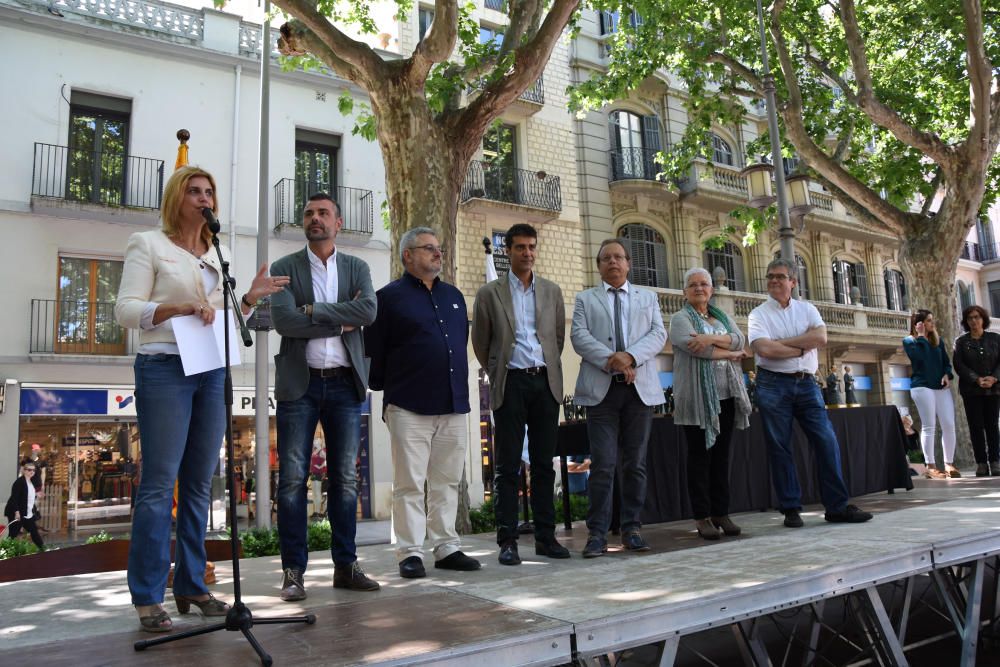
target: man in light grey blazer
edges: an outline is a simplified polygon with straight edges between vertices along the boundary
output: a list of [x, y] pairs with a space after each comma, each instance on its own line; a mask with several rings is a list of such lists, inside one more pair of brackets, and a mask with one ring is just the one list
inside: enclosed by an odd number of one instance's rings
[[379, 584], [366, 576], [357, 563], [355, 542], [357, 496], [356, 461], [360, 440], [361, 407], [367, 392], [368, 371], [364, 355], [361, 327], [373, 323], [377, 306], [368, 265], [361, 259], [339, 252], [334, 242], [343, 222], [338, 204], [327, 194], [312, 195], [303, 212], [303, 225], [308, 247], [275, 261], [270, 275], [290, 277], [288, 288], [272, 296], [271, 314], [276, 330], [282, 336], [279, 354], [275, 356], [277, 444], [279, 458], [278, 529], [283, 571], [281, 598], [289, 602], [306, 598], [303, 577], [308, 561], [306, 493], [312, 445], [318, 423], [322, 423], [326, 446], [329, 485], [327, 506], [332, 533], [332, 554], [335, 567], [333, 587], [355, 590], [378, 590]]
[[596, 259], [603, 284], [577, 294], [571, 330], [572, 346], [582, 358], [574, 402], [587, 407], [587, 426], [591, 457], [591, 470], [588, 485], [589, 504], [587, 522], [589, 537], [582, 554], [586, 558], [598, 557], [607, 552], [606, 536], [611, 520], [613, 484], [617, 463], [621, 460], [621, 523], [623, 548], [630, 551], [645, 551], [649, 549], [639, 532], [646, 485], [645, 458], [654, 406], [664, 402], [655, 359], [668, 339], [655, 293], [628, 283], [630, 251], [621, 239], [607, 239], [601, 245]]
[[535, 274], [533, 269], [537, 252], [537, 232], [531, 225], [519, 223], [508, 229], [505, 242], [511, 264], [510, 273], [481, 287], [475, 300], [472, 327], [472, 345], [478, 360], [489, 375], [495, 431], [495, 513], [500, 564], [515, 565], [521, 563], [517, 549], [518, 527], [518, 482], [525, 431], [527, 427], [536, 554], [554, 558], [570, 558], [569, 551], [556, 541], [553, 493], [554, 475], [552, 460], [555, 452], [562, 387], [561, 355], [565, 336], [565, 307], [559, 285]]

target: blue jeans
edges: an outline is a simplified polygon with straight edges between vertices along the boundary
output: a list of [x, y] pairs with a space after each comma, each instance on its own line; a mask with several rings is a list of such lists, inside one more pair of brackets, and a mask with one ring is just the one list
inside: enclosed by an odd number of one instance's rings
[[175, 570], [173, 585], [174, 594], [193, 596], [207, 593], [204, 578], [206, 557], [204, 544], [212, 476], [217, 466], [225, 429], [224, 368], [185, 377], [179, 355], [158, 354], [150, 355], [138, 354], [134, 363], [136, 407], [142, 457], [141, 481], [135, 498], [127, 577], [133, 605], [159, 604], [163, 601], [170, 563], [171, 513], [175, 479], [179, 485], [176, 524]]
[[604, 399], [597, 406], [587, 406], [587, 428], [591, 457], [591, 465], [588, 486], [589, 505], [586, 522], [590, 536], [596, 536], [603, 540], [611, 524], [614, 482], [616, 471], [621, 482], [621, 531], [623, 535], [641, 528], [641, 515], [646, 495], [646, 454], [653, 412], [653, 408], [644, 404], [633, 385], [612, 382]]
[[334, 563], [338, 565], [350, 564], [357, 560], [355, 541], [358, 486], [356, 464], [360, 440], [360, 416], [362, 403], [358, 401], [354, 381], [349, 377], [313, 377], [305, 395], [295, 401], [279, 401], [276, 409], [279, 468], [277, 521], [283, 568], [305, 570], [308, 562], [306, 502], [310, 460], [317, 424], [322, 424], [326, 443], [328, 486], [327, 509], [332, 531], [331, 551]]
[[757, 373], [756, 390], [757, 402], [763, 423], [768, 449], [772, 481], [778, 500], [779, 510], [801, 509], [801, 493], [794, 460], [792, 438], [793, 418], [797, 420], [813, 449], [818, 473], [821, 499], [827, 511], [839, 512], [844, 510], [849, 500], [849, 494], [841, 473], [840, 449], [818, 387], [810, 374], [799, 379], [774, 373], [762, 369]]

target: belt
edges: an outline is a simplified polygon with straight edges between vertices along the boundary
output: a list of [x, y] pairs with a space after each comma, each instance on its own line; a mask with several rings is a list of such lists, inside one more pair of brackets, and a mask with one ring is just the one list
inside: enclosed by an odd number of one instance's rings
[[350, 367], [316, 368], [309, 367], [310, 375], [323, 378], [344, 377], [352, 377], [352, 370]]
[[773, 371], [759, 366], [758, 371], [777, 376], [798, 380], [807, 379], [805, 378], [814, 379], [814, 374], [806, 371], [788, 372], [779, 372]]
[[522, 368], [508, 368], [507, 373], [519, 373], [533, 376], [542, 374], [546, 372], [546, 366], [537, 366], [536, 367]]

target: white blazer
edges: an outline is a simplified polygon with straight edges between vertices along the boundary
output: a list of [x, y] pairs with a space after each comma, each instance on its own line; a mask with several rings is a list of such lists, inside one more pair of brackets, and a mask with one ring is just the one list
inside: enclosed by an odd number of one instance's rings
[[[128, 243], [118, 296], [115, 306], [116, 321], [125, 328], [139, 329], [143, 311], [149, 302], [164, 303], [195, 301], [205, 301], [216, 309], [222, 309], [224, 297], [221, 266], [214, 247], [200, 258], [195, 257], [172, 242], [160, 229], [132, 234]], [[153, 329], [140, 331], [139, 344], [159, 342], [176, 343], [171, 322], [167, 321]], [[216, 287], [209, 296], [205, 294], [201, 270], [201, 262], [215, 270], [220, 275]], [[228, 249], [220, 245], [224, 259], [229, 262]]]
[[[577, 293], [571, 329], [571, 340], [574, 350], [583, 358], [575, 390], [574, 402], [579, 405], [591, 406], [599, 404], [605, 397], [612, 381], [611, 374], [605, 368], [606, 361], [614, 352], [613, 335], [613, 317], [604, 288], [600, 286]], [[663, 349], [667, 338], [656, 294], [630, 283], [626, 350], [636, 361], [635, 387], [643, 403], [650, 406], [665, 403], [655, 358]]]

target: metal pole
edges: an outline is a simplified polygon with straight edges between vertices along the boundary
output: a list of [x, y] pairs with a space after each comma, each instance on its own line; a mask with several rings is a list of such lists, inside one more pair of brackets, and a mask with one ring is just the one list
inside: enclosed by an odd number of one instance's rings
[[[255, 417], [256, 451], [255, 456], [256, 528], [270, 528], [271, 506], [270, 479], [269, 355], [267, 331], [257, 331], [255, 345]], [[265, 16], [260, 43], [261, 53], [259, 147], [258, 169], [257, 250], [256, 268], [268, 262], [268, 251], [269, 111], [269, 76], [271, 49], [270, 24], [270, 0], [264, 0]]]
[[780, 256], [792, 262], [796, 267], [794, 242], [795, 234], [790, 222], [786, 195], [784, 169], [781, 150], [776, 109], [775, 87], [774, 78], [770, 71], [767, 49], [766, 36], [761, 0], [757, 0], [757, 14], [760, 34], [762, 66], [764, 71], [763, 81], [765, 93], [765, 99], [775, 183], [779, 221]]

